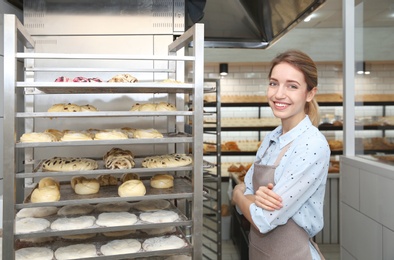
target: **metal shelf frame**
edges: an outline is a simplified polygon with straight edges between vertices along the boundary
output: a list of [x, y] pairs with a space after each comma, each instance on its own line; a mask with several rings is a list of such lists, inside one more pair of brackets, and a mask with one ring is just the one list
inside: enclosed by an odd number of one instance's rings
[[[168, 56], [153, 56], [86, 54], [35, 53], [35, 40], [30, 36], [27, 28], [13, 15], [5, 14], [4, 19], [4, 75], [4, 123], [7, 127], [4, 131], [4, 184], [3, 217], [3, 258], [9, 260], [15, 259], [15, 249], [16, 239], [20, 236], [15, 234], [15, 217], [18, 209], [33, 207], [42, 207], [50, 204], [57, 206], [72, 204], [129, 201], [156, 199], [179, 199], [191, 201], [192, 213], [187, 220], [180, 221], [179, 226], [184, 225], [185, 230], [192, 234], [189, 238], [183, 234], [188, 243], [187, 247], [176, 250], [169, 250], [153, 252], [147, 252], [141, 251], [135, 254], [108, 256], [100, 256], [91, 259], [122, 259], [129, 257], [153, 257], [163, 255], [186, 253], [191, 254], [194, 259], [202, 259], [203, 171], [203, 107], [204, 31], [204, 24], [196, 24], [179, 37], [168, 46]], [[82, 199], [77, 197], [53, 203], [28, 203], [29, 188], [25, 186], [25, 179], [37, 174], [34, 170], [35, 165], [34, 150], [38, 148], [53, 149], [60, 149], [64, 146], [81, 147], [88, 145], [106, 145], [123, 144], [116, 141], [101, 141], [97, 143], [76, 142], [59, 143], [19, 143], [17, 138], [24, 132], [34, 130], [34, 119], [39, 118], [49, 119], [55, 115], [60, 118], [79, 117], [108, 117], [167, 116], [169, 123], [175, 127], [175, 117], [192, 117], [195, 124], [192, 134], [179, 137], [169, 136], [163, 140], [128, 140], [132, 142], [150, 145], [161, 142], [174, 146], [176, 151], [192, 143], [193, 149], [192, 154], [193, 162], [191, 166], [168, 169], [156, 169], [160, 171], [190, 171], [190, 177], [178, 191], [163, 193], [151, 190], [151, 195], [132, 198], [126, 198], [106, 196], [98, 198]], [[151, 69], [151, 73], [161, 72], [180, 74], [182, 78], [185, 73], [185, 62], [191, 63], [194, 72], [190, 83], [178, 84], [150, 82], [141, 82], [133, 84], [96, 83], [90, 84], [79, 83], [35, 82], [34, 75], [35, 71], [57, 71], [52, 68], [34, 67], [34, 62], [38, 59], [107, 60], [152, 60], [171, 61], [170, 69], [166, 70]], [[97, 114], [52, 114], [34, 111], [34, 95], [59, 94], [63, 93], [80, 95], [95, 93], [109, 95], [115, 93], [164, 93], [169, 95], [169, 99], [175, 100], [175, 94], [186, 93], [193, 95], [192, 111], [161, 113], [138, 113], [111, 111], [101, 112]], [[17, 63], [22, 61], [25, 66], [24, 75], [17, 75]], [[102, 69], [80, 68], [74, 71], [115, 71], [114, 68], [108, 70]], [[56, 173], [41, 172], [41, 176], [56, 176]], [[70, 234], [74, 233], [67, 231], [63, 232], [59, 231], [55, 235]], [[25, 236], [39, 237], [44, 234], [37, 233]], [[20, 52], [19, 43], [23, 45], [24, 51]], [[142, 172], [149, 172], [143, 168], [136, 170]], [[57, 70], [66, 72], [67, 68], [61, 68]], [[187, 47], [193, 42], [193, 50]], [[79, 230], [75, 233], [83, 233], [83, 230]], [[74, 171], [71, 176], [79, 174]], [[24, 81], [18, 81], [22, 76]]]

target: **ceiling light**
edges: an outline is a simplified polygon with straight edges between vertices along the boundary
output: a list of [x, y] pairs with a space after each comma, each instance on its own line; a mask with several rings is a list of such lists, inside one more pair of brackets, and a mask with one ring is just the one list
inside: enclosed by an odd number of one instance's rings
[[304, 19], [304, 22], [309, 22], [312, 18], [313, 15], [310, 15]]
[[219, 71], [221, 76], [225, 76], [228, 75], [228, 64], [226, 63], [221, 63], [219, 66]]

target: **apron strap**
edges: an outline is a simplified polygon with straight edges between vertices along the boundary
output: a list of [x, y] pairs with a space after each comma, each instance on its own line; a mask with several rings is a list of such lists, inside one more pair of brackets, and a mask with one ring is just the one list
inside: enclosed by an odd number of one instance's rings
[[286, 153], [292, 142], [291, 142], [287, 144], [280, 152], [274, 164], [274, 167], [277, 167], [279, 164], [284, 154]]

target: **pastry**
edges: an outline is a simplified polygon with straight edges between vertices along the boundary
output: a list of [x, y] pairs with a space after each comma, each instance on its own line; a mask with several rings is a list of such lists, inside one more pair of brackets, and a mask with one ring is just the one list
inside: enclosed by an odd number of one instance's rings
[[71, 185], [74, 190], [76, 194], [83, 195], [95, 194], [99, 192], [100, 186], [99, 182], [97, 179], [93, 178], [87, 178], [79, 176], [76, 176], [71, 179]]
[[81, 112], [97, 112], [98, 110], [95, 106], [87, 104], [88, 105], [84, 105], [80, 106], [81, 110]]
[[126, 173], [122, 175], [120, 179], [122, 183], [127, 181], [130, 180], [139, 180], [140, 178], [138, 174], [132, 173]]
[[33, 203], [50, 202], [59, 201], [60, 199], [60, 192], [58, 187], [56, 186], [44, 186], [46, 187], [39, 188], [35, 188], [32, 193], [31, 196], [31, 202]]
[[106, 168], [109, 169], [128, 169], [132, 168], [136, 165], [135, 164], [132, 152], [128, 150], [124, 150], [119, 148], [113, 148], [105, 154], [103, 158], [104, 163]]
[[156, 188], [170, 188], [174, 186], [174, 178], [172, 175], [166, 174], [156, 174], [151, 178], [150, 183], [151, 187]]
[[49, 133], [55, 136], [56, 137], [56, 141], [60, 141], [63, 136], [64, 133], [62, 131], [54, 129], [48, 129], [44, 131], [47, 133]]
[[138, 180], [129, 180], [120, 185], [118, 189], [118, 195], [121, 197], [140, 196], [144, 196], [146, 193], [146, 189], [142, 181]]
[[98, 163], [94, 160], [85, 158], [63, 157], [53, 157], [53, 158], [45, 160], [42, 165], [42, 170], [45, 171], [55, 171], [53, 172], [62, 171], [77, 171], [90, 170], [94, 170], [98, 168]]
[[128, 135], [122, 131], [112, 130], [110, 131], [101, 131], [95, 134], [94, 137], [95, 140], [113, 140], [128, 139]]
[[161, 134], [158, 130], [151, 128], [149, 129], [136, 129], [133, 133], [133, 138], [139, 139], [146, 138], [163, 138], [163, 134]]
[[142, 167], [147, 168], [162, 168], [175, 167], [179, 167], [188, 165], [192, 162], [192, 158], [188, 156], [185, 154], [166, 154], [168, 155], [163, 155], [147, 157], [143, 160], [142, 165]]
[[39, 181], [38, 186], [39, 189], [49, 186], [55, 186], [59, 189], [60, 189], [60, 185], [58, 181], [51, 177], [45, 177], [43, 178]]
[[100, 186], [116, 186], [118, 185], [118, 181], [117, 178], [109, 174], [104, 174], [106, 175], [101, 175], [97, 177], [97, 179], [99, 182]]
[[111, 78], [108, 82], [114, 82], [127, 83], [131, 83], [138, 82], [138, 79], [129, 74], [119, 74]]
[[57, 140], [56, 136], [50, 133], [46, 132], [32, 132], [30, 133], [24, 133], [20, 138], [20, 142], [24, 143], [31, 142], [56, 142]]
[[78, 141], [93, 140], [92, 136], [88, 133], [86, 132], [70, 131], [66, 131], [61, 138], [60, 141]]

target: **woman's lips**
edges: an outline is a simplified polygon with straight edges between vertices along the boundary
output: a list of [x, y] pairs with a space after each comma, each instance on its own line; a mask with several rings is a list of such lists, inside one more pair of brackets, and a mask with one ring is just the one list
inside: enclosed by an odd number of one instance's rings
[[289, 106], [289, 104], [280, 102], [273, 102], [276, 109], [280, 110], [284, 110], [285, 109]]

